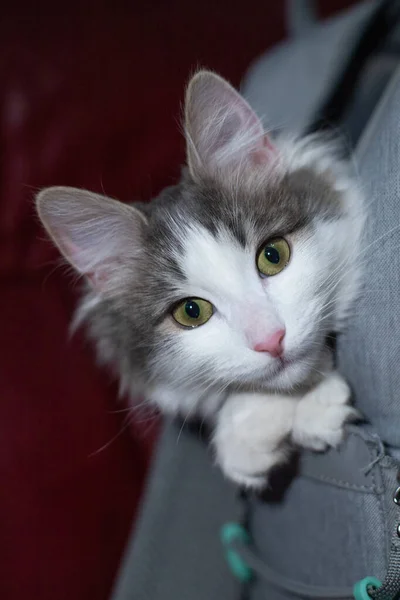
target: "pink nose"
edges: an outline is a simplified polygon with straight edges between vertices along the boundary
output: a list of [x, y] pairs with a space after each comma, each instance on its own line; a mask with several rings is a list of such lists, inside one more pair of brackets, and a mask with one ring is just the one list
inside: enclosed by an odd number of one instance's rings
[[258, 343], [254, 346], [254, 350], [258, 352], [266, 352], [270, 354], [274, 357], [282, 356], [283, 350], [283, 342], [285, 334], [285, 329], [280, 329], [267, 338], [262, 342]]

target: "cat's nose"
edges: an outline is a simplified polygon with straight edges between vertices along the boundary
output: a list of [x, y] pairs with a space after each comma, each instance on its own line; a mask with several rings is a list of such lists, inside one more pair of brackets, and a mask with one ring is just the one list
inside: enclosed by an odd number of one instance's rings
[[264, 341], [258, 343], [254, 345], [254, 350], [258, 352], [266, 352], [270, 354], [274, 357], [282, 356], [283, 351], [283, 342], [285, 335], [285, 329], [280, 329], [275, 332], [271, 335], [267, 337]]

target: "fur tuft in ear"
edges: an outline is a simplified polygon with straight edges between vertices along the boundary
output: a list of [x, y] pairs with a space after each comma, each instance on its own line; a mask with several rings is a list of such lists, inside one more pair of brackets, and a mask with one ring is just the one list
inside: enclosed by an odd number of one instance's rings
[[214, 178], [228, 176], [239, 167], [251, 167], [270, 164], [276, 157], [276, 150], [264, 130], [260, 120], [245, 100], [227, 81], [210, 71], [200, 71], [190, 81], [187, 89], [185, 103], [185, 130], [187, 146], [187, 160], [191, 175], [196, 180], [206, 177]]
[[92, 192], [68, 187], [50, 187], [40, 192], [36, 199], [37, 211], [42, 222], [51, 237], [62, 253], [80, 274], [87, 276], [96, 291], [107, 294], [116, 289], [124, 278], [134, 272], [135, 261], [141, 252], [141, 241], [143, 229], [146, 225], [146, 218], [140, 211], [133, 207]]

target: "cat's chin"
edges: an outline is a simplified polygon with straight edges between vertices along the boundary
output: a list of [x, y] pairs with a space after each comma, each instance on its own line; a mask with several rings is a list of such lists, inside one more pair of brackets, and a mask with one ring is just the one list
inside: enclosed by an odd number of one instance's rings
[[265, 373], [262, 377], [263, 385], [272, 390], [285, 392], [290, 391], [299, 386], [306, 384], [308, 380], [312, 377], [315, 370], [312, 366], [314, 362], [309, 355], [304, 352], [296, 356], [293, 356], [282, 359], [277, 359], [277, 364], [271, 373]]
[[289, 391], [296, 387], [305, 383], [310, 375], [310, 370], [309, 363], [304, 358], [300, 359], [295, 359], [288, 361], [282, 361], [278, 370], [272, 376], [267, 378], [266, 382], [269, 387], [281, 391]]
[[317, 378], [331, 365], [332, 357], [330, 351], [323, 345], [319, 352], [311, 352], [308, 348], [297, 354], [288, 355], [286, 358], [280, 359], [273, 373], [266, 375], [264, 380], [266, 386], [274, 390], [283, 392], [290, 391], [300, 386], [306, 385]]
[[310, 360], [302, 356], [283, 360], [276, 359], [275, 364], [270, 366], [266, 371], [259, 370], [255, 373], [250, 373], [246, 375], [242, 375], [237, 383], [241, 386], [251, 385], [272, 391], [277, 391], [284, 392], [293, 390], [296, 387], [306, 383], [312, 372], [312, 368], [310, 368]]

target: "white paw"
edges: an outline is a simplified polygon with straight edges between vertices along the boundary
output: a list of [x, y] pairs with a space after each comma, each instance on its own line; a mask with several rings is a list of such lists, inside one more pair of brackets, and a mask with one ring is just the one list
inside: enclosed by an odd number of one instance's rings
[[287, 457], [287, 452], [283, 449], [278, 449], [269, 451], [264, 448], [253, 448], [239, 442], [231, 440], [231, 443], [222, 450], [220, 445], [217, 455], [217, 462], [226, 477], [241, 486], [251, 489], [261, 489], [265, 487], [267, 483], [267, 475], [274, 467], [285, 462]]
[[333, 373], [313, 390], [306, 395], [298, 404], [294, 420], [292, 435], [292, 440], [300, 446], [323, 452], [328, 447], [337, 447], [342, 441], [344, 434], [344, 427], [347, 422], [358, 419], [358, 413], [353, 407], [346, 405], [350, 397], [350, 390], [347, 384], [337, 373]]
[[230, 396], [220, 411], [214, 433], [213, 442], [216, 454], [216, 461], [228, 478], [242, 486], [259, 489], [266, 485], [268, 472], [276, 466], [286, 461], [288, 449], [286, 441], [292, 428], [294, 412], [298, 401], [285, 396], [250, 393], [248, 394], [237, 394]]
[[298, 414], [293, 432], [293, 440], [300, 446], [318, 451], [322, 451], [329, 447], [337, 447], [343, 439], [344, 433], [344, 425], [348, 422], [357, 418], [357, 412], [351, 407], [344, 405], [330, 406], [312, 405], [311, 403], [301, 408]]

